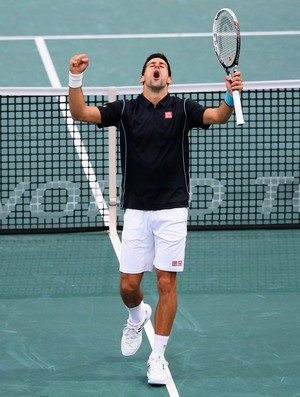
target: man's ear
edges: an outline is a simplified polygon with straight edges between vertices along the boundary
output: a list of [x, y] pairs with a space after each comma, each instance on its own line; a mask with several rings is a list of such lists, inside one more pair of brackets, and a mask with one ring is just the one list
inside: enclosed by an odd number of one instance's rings
[[142, 85], [145, 81], [145, 79], [143, 75], [140, 77], [140, 83], [142, 83]]
[[168, 77], [167, 82], [167, 84], [172, 84], [172, 77]]

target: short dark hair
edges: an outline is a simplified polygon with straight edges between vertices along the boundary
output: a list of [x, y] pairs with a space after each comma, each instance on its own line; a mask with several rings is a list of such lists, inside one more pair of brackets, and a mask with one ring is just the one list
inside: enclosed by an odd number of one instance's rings
[[170, 65], [166, 56], [162, 53], [154, 53], [150, 55], [149, 55], [146, 60], [143, 66], [142, 72], [142, 76], [143, 76], [147, 65], [150, 60], [154, 58], [159, 58], [165, 61], [168, 67], [169, 78], [170, 76], [171, 78], [171, 70]]

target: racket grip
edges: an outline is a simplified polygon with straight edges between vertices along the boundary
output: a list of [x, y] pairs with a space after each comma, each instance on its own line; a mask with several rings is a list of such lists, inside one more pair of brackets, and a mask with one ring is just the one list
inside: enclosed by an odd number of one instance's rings
[[235, 111], [236, 117], [236, 123], [237, 125], [241, 125], [245, 123], [243, 115], [241, 103], [239, 91], [238, 90], [234, 90], [233, 93], [233, 98]]

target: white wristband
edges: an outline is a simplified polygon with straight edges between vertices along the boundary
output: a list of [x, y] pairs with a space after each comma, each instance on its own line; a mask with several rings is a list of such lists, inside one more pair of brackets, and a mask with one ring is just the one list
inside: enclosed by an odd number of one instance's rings
[[83, 74], [84, 73], [74, 74], [70, 72], [69, 73], [69, 87], [72, 88], [80, 88], [82, 86]]

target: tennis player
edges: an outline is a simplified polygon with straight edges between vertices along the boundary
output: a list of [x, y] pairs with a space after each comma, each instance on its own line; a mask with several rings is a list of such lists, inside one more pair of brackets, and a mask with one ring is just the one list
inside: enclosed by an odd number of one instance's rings
[[163, 385], [167, 383], [165, 352], [177, 309], [176, 274], [183, 271], [187, 230], [187, 216], [190, 196], [188, 134], [192, 128], [199, 127], [205, 130], [212, 124], [226, 123], [232, 114], [233, 108], [232, 90], [242, 91], [243, 85], [240, 72], [235, 73], [232, 80], [227, 76], [225, 81], [226, 91], [224, 99], [217, 108], [208, 108], [190, 99], [184, 99], [169, 95], [168, 88], [172, 82], [171, 69], [165, 54], [157, 53], [149, 56], [143, 65], [140, 81], [143, 86], [142, 92], [136, 99], [115, 101], [102, 106], [86, 106], [82, 88], [83, 73], [89, 65], [89, 58], [84, 54], [76, 55], [70, 59], [69, 86], [69, 99], [70, 109], [73, 119], [96, 124], [100, 127], [115, 126], [120, 130], [121, 161], [123, 177], [122, 181], [121, 206], [125, 210], [120, 265], [120, 295], [128, 311], [128, 317], [121, 341], [121, 351], [124, 356], [130, 356], [136, 353], [142, 343], [142, 331], [152, 312], [151, 307], [145, 303], [141, 285], [143, 274], [155, 268], [157, 279], [158, 301], [154, 316], [154, 346], [147, 363], [148, 384]]

